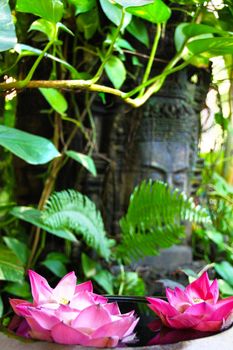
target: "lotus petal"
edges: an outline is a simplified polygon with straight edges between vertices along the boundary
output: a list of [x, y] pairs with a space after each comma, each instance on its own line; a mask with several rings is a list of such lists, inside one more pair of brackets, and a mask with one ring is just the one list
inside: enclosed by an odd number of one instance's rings
[[31, 286], [31, 290], [33, 298], [33, 300], [36, 305], [40, 305], [41, 304], [49, 301], [52, 293], [52, 289], [49, 285], [46, 279], [34, 271], [30, 270], [29, 271], [29, 277]]

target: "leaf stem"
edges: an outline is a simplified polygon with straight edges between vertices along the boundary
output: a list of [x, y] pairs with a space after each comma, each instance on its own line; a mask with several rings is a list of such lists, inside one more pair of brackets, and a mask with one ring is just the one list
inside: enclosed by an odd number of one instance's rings
[[[154, 59], [157, 49], [160, 37], [161, 37], [161, 25], [159, 22], [157, 25], [157, 29], [155, 35], [153, 44], [150, 55], [145, 72], [142, 80], [142, 84], [143, 84], [148, 80], [152, 67], [154, 60]], [[144, 94], [145, 88], [143, 88], [140, 92], [139, 97], [140, 97]]]
[[105, 65], [109, 59], [112, 54], [117, 38], [118, 38], [124, 22], [125, 14], [125, 10], [126, 9], [122, 8], [122, 14], [120, 23], [116, 30], [111, 43], [105, 57], [104, 58], [97, 72], [93, 78], [91, 80], [92, 83], [96, 83], [102, 75]]
[[34, 73], [40, 62], [44, 56], [44, 55], [52, 45], [53, 45], [54, 41], [49, 41], [51, 42], [48, 42], [44, 49], [40, 54], [34, 63], [32, 67], [27, 75], [25, 79], [20, 82], [20, 87], [22, 88], [26, 86], [30, 81], [32, 78]]

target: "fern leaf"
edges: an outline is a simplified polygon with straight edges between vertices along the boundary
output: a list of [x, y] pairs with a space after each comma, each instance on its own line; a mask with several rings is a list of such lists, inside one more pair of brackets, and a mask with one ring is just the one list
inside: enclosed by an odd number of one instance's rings
[[74, 233], [82, 235], [87, 245], [93, 248], [102, 256], [107, 260], [109, 259], [111, 251], [109, 250], [113, 240], [107, 239], [102, 218], [100, 212], [97, 210], [95, 205], [89, 198], [74, 190], [68, 190], [66, 191], [56, 192], [50, 197], [46, 204], [42, 217], [44, 223], [51, 227], [58, 229], [68, 229], [74, 231]]
[[172, 190], [163, 182], [148, 180], [150, 181], [143, 181], [140, 186], [136, 187], [130, 198], [130, 202], [128, 210], [126, 214], [120, 221], [120, 225], [122, 233], [122, 239], [120, 244], [116, 251], [117, 256], [127, 261], [141, 258], [147, 255], [154, 255], [158, 254], [160, 248], [166, 248], [178, 242], [184, 235], [184, 226], [181, 222], [188, 220], [194, 222], [209, 222], [210, 220], [207, 211], [199, 206], [196, 206], [191, 197], [188, 199], [185, 194], [176, 190]]

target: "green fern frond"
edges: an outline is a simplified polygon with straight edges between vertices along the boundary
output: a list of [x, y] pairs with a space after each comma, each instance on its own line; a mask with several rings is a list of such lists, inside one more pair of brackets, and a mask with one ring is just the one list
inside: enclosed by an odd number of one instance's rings
[[82, 235], [83, 239], [85, 240], [86, 244], [94, 249], [103, 257], [108, 260], [110, 256], [110, 246], [113, 240], [107, 239], [102, 218], [100, 212], [97, 210], [95, 205], [89, 198], [74, 190], [68, 190], [66, 191], [56, 192], [50, 197], [46, 204], [42, 217], [45, 224], [56, 229], [68, 229], [74, 231], [74, 233]]
[[177, 190], [172, 190], [163, 182], [148, 180], [150, 181], [143, 181], [140, 186], [136, 187], [130, 198], [130, 202], [128, 211], [124, 217], [120, 220], [120, 224], [122, 235], [122, 240], [116, 252], [118, 257], [122, 258], [127, 261], [135, 260], [145, 256], [158, 254], [160, 248], [166, 248], [178, 242], [184, 235], [184, 228], [183, 221], [199, 222], [200, 223], [210, 221], [207, 211], [199, 206], [196, 206], [192, 198], [188, 199], [186, 195]]

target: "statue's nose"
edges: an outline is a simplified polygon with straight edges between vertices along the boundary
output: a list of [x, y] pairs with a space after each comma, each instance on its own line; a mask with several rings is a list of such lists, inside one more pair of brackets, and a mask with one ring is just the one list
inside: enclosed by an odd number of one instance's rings
[[173, 182], [173, 177], [172, 173], [168, 173], [166, 177], [166, 181], [169, 186], [172, 187], [173, 187], [174, 183]]

